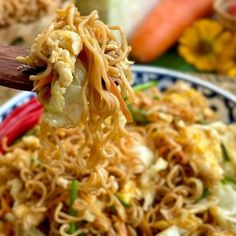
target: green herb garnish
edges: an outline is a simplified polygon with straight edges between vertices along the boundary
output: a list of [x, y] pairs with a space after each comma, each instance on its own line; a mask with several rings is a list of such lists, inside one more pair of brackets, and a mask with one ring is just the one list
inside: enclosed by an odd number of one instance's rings
[[146, 111], [141, 109], [136, 108], [132, 107], [134, 106], [128, 105], [128, 108], [131, 114], [134, 121], [141, 124], [146, 124], [150, 123], [150, 122], [147, 117], [147, 113]]
[[206, 198], [211, 194], [208, 188], [204, 188], [202, 195], [199, 200], [199, 201]]
[[210, 123], [205, 120], [200, 120], [196, 123], [203, 125], [206, 125]]
[[151, 80], [153, 81], [149, 81], [145, 83], [140, 84], [133, 86], [133, 89], [135, 92], [140, 91], [146, 90], [155, 86], [157, 86], [158, 82], [157, 80]]
[[153, 96], [153, 99], [158, 100], [160, 100], [160, 97], [158, 96]]
[[224, 176], [224, 179], [222, 180], [221, 181], [222, 184], [235, 184], [236, 186], [236, 179], [232, 177], [228, 176]]
[[[69, 203], [69, 214], [72, 216], [76, 216], [76, 211], [72, 208], [74, 207], [72, 207], [74, 203], [77, 198], [78, 185], [78, 181], [77, 180], [73, 180], [71, 184], [70, 196]], [[70, 227], [68, 232], [69, 234], [73, 234], [77, 230], [77, 226], [75, 222], [74, 222], [70, 224]]]
[[118, 194], [115, 194], [115, 195], [121, 203], [125, 208], [130, 208], [131, 206], [131, 204], [130, 204], [126, 201], [123, 199], [123, 197]]
[[222, 143], [220, 144], [221, 148], [224, 161], [229, 162], [227, 161], [231, 161], [230, 160], [227, 148], [226, 147], [224, 144], [225, 143]]

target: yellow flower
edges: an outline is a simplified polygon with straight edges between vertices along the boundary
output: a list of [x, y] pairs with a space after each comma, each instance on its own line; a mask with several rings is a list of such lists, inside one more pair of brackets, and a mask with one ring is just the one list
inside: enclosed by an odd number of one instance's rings
[[235, 77], [236, 75], [236, 33], [232, 38], [231, 43], [228, 44], [222, 52], [220, 56], [219, 57], [219, 61], [217, 69], [217, 71], [223, 74], [227, 75], [231, 77]]
[[231, 33], [227, 31], [224, 31], [223, 26], [219, 23], [212, 20], [204, 19], [195, 23], [184, 32], [180, 39], [180, 44], [178, 49], [180, 54], [188, 63], [193, 64], [196, 68], [200, 70], [211, 71], [217, 68], [218, 61], [218, 57], [221, 52], [227, 44], [231, 41], [232, 37]]

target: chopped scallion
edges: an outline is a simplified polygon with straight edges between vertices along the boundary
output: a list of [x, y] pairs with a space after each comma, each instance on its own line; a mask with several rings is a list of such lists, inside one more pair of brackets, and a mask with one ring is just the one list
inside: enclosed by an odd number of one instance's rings
[[145, 110], [135, 108], [130, 105], [129, 104], [128, 108], [131, 114], [134, 121], [141, 124], [147, 124], [151, 122], [147, 119], [147, 115], [146, 111], [143, 111]]
[[201, 200], [206, 198], [211, 194], [208, 188], [204, 188], [202, 195], [199, 200]]
[[145, 83], [140, 84], [133, 86], [133, 89], [135, 92], [140, 91], [146, 90], [153, 87], [157, 86], [158, 82], [157, 80], [151, 80], [153, 81], [149, 81]]
[[[75, 201], [77, 198], [78, 185], [78, 181], [77, 180], [73, 180], [71, 184], [70, 196], [69, 203], [69, 214], [72, 216], [76, 216], [76, 212], [73, 208], [73, 205]], [[70, 224], [70, 227], [68, 232], [69, 234], [73, 234], [77, 230], [77, 226], [75, 222], [74, 222]]]
[[122, 196], [118, 195], [120, 194], [115, 194], [115, 195], [121, 203], [125, 208], [130, 208], [131, 206], [128, 202], [123, 199]]
[[160, 100], [160, 97], [158, 96], [154, 96], [153, 99], [158, 100]]
[[203, 125], [207, 125], [209, 123], [205, 120], [200, 120], [196, 123]]
[[223, 183], [221, 184], [235, 184], [236, 186], [236, 178], [235, 178], [228, 176], [224, 176], [224, 178], [221, 182]]
[[220, 144], [221, 148], [224, 161], [228, 162], [229, 160], [230, 162], [230, 159], [227, 148], [226, 147], [224, 144], [225, 143], [222, 143]]

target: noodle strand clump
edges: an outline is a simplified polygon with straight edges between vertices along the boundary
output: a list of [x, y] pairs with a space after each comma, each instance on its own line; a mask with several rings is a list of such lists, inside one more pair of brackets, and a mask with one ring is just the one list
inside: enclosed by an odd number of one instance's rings
[[[18, 59], [34, 68], [42, 68], [41, 72], [36, 75], [29, 76], [34, 82], [34, 89], [37, 93], [39, 101], [44, 105], [45, 110], [43, 118], [44, 122], [41, 126], [41, 140], [44, 147], [48, 150], [53, 150], [53, 145], [52, 140], [56, 141], [52, 134], [55, 132], [55, 128], [69, 128], [80, 126], [85, 131], [84, 143], [81, 144], [80, 151], [82, 157], [87, 158], [88, 152], [93, 153], [87, 163], [90, 169], [96, 165], [100, 160], [104, 159], [101, 153], [101, 149], [107, 141], [113, 138], [119, 138], [125, 131], [122, 126], [122, 117], [128, 121], [133, 120], [126, 104], [133, 102], [134, 95], [130, 85], [131, 81], [130, 63], [127, 58], [130, 49], [127, 44], [124, 34], [120, 28], [107, 26], [98, 20], [98, 15], [96, 11], [92, 12], [89, 16], [81, 16], [77, 10], [72, 4], [64, 9], [57, 10], [57, 15], [55, 21], [53, 22], [38, 35], [33, 44], [27, 57]], [[114, 30], [119, 31], [121, 42], [117, 39], [113, 33]], [[85, 167], [81, 160], [77, 160], [81, 165]], [[49, 155], [45, 152], [45, 156]]]
[[[38, 93], [38, 97], [41, 103], [45, 105], [45, 111], [44, 120], [54, 127], [63, 127], [67, 128], [76, 126], [80, 123], [88, 126], [91, 132], [96, 132], [103, 122], [109, 118], [108, 124], [114, 129], [119, 126], [120, 109], [128, 121], [132, 119], [125, 105], [130, 103], [134, 100], [134, 95], [130, 85], [131, 80], [130, 63], [127, 58], [130, 49], [127, 44], [124, 34], [119, 27], [109, 27], [99, 21], [97, 12], [95, 11], [88, 16], [82, 17], [74, 6], [71, 5], [64, 9], [58, 10], [56, 20], [47, 27], [42, 33], [38, 35], [30, 50], [29, 56], [19, 59], [34, 68], [42, 67], [42, 72], [29, 78], [34, 81], [34, 90]], [[121, 42], [117, 39], [113, 33], [114, 29], [120, 33]]]

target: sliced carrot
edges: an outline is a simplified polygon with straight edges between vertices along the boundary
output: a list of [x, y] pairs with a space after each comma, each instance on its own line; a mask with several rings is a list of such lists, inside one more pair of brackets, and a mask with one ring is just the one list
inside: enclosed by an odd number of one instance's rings
[[1, 200], [1, 206], [0, 213], [0, 217], [4, 216], [5, 214], [11, 211], [11, 207], [9, 205], [9, 200], [8, 198], [4, 198], [2, 195]]
[[135, 59], [141, 62], [148, 62], [153, 60], [162, 54], [175, 43], [187, 27], [191, 25], [194, 21], [200, 18], [208, 15], [212, 13], [213, 5], [213, 0], [160, 0], [159, 4], [155, 7], [139, 27], [138, 27], [129, 40], [132, 48], [132, 52], [131, 53], [134, 58]]
[[51, 82], [53, 78], [53, 73], [50, 74], [46, 77], [45, 78], [40, 80], [36, 82], [36, 84], [33, 89], [33, 91], [35, 91], [48, 84], [51, 83]]
[[6, 227], [6, 231], [5, 229], [6, 233], [6, 235], [9, 235], [7, 236], [13, 235], [13, 224], [11, 222], [7, 222], [5, 223]]
[[153, 236], [153, 234], [151, 228], [149, 223], [148, 225], [147, 219], [146, 221], [146, 217], [142, 222], [140, 226], [142, 230], [143, 234], [144, 235], [149, 236]]
[[119, 102], [121, 110], [127, 121], [127, 122], [131, 122], [133, 121], [132, 116], [123, 99], [115, 84], [109, 76], [109, 79], [111, 83], [110, 89], [111, 93], [113, 93], [117, 98]]

